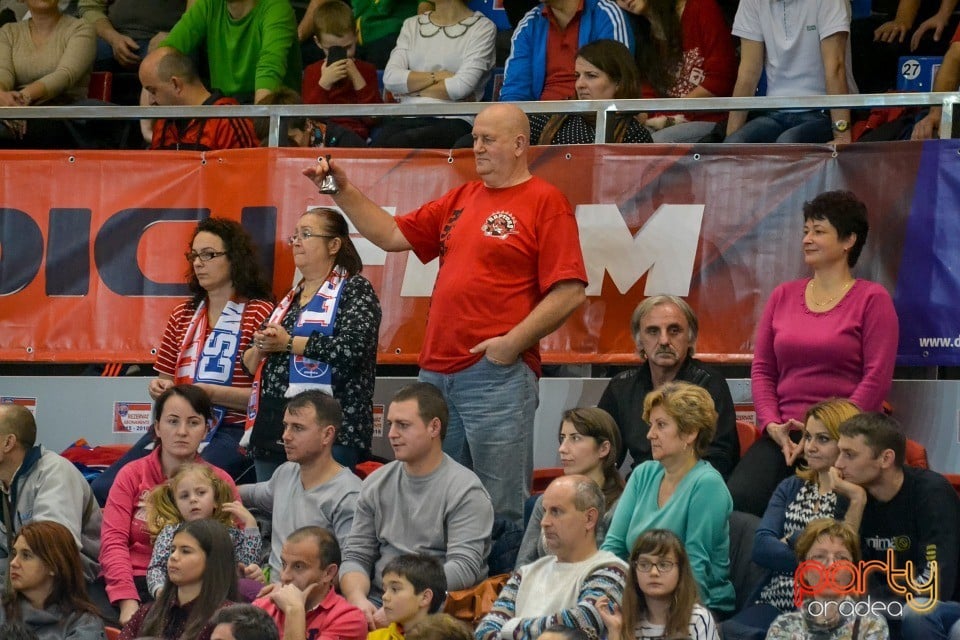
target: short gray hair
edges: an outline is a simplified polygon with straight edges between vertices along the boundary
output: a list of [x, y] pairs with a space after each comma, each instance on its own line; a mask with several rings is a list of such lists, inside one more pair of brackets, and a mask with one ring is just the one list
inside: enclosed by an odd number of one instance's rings
[[594, 507], [598, 512], [598, 520], [603, 517], [606, 508], [605, 499], [602, 489], [596, 482], [589, 478], [576, 479], [573, 484], [574, 492], [573, 502], [576, 509], [582, 513]]

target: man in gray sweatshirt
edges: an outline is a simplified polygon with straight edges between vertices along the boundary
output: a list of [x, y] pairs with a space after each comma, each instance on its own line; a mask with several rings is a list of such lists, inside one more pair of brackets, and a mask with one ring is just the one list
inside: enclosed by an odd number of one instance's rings
[[239, 486], [239, 493], [245, 506], [254, 507], [272, 515], [271, 551], [269, 561], [271, 582], [280, 582], [282, 545], [295, 530], [311, 525], [330, 530], [342, 546], [351, 528], [361, 480], [348, 468], [340, 465], [331, 457], [337, 430], [342, 425], [342, 413], [338, 400], [318, 390], [306, 390], [290, 399], [285, 410], [282, 440], [288, 461], [277, 468], [269, 481]]
[[442, 452], [442, 444], [448, 418], [448, 408], [440, 391], [429, 383], [415, 383], [396, 392], [387, 413], [388, 435], [396, 460], [377, 470], [365, 479], [361, 487], [352, 528], [345, 545], [340, 571], [341, 589], [347, 600], [365, 612], [370, 629], [386, 626], [379, 600], [382, 589], [382, 568], [393, 558], [402, 554], [422, 554], [434, 556], [443, 562], [449, 591], [472, 587], [487, 577], [487, 558], [490, 549], [494, 512], [490, 497], [475, 474]]

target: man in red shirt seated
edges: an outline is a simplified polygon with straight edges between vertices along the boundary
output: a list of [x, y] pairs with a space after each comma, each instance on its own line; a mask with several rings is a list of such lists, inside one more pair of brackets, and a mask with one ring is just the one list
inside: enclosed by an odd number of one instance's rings
[[[194, 62], [187, 56], [170, 47], [162, 47], [148, 54], [139, 68], [139, 78], [149, 99], [149, 104], [165, 106], [238, 105], [238, 101], [209, 91], [200, 79]], [[205, 150], [257, 147], [259, 143], [253, 128], [253, 122], [246, 118], [198, 118], [194, 119], [157, 119], [153, 125], [150, 149]]]
[[307, 526], [294, 531], [284, 542], [281, 554], [282, 566], [279, 584], [268, 585], [261, 593], [262, 597], [254, 601], [254, 605], [266, 611], [276, 623], [282, 640], [304, 640], [308, 638], [338, 638], [342, 640], [365, 640], [367, 633], [367, 623], [363, 613], [337, 593], [333, 586], [337, 578], [341, 554], [337, 540], [330, 531], [317, 526]]

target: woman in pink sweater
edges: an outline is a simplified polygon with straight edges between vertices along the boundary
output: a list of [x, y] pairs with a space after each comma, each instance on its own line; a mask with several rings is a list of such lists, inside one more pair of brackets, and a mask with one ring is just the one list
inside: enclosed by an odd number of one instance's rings
[[[156, 439], [156, 448], [150, 455], [129, 463], [118, 472], [104, 508], [101, 535], [100, 562], [109, 600], [120, 609], [119, 622], [124, 625], [137, 610], [141, 601], [150, 600], [145, 577], [152, 553], [152, 543], [146, 522], [145, 496], [155, 487], [174, 475], [185, 462], [203, 463], [196, 451], [206, 436], [213, 418], [210, 399], [202, 389], [194, 385], [182, 384], [167, 388], [156, 400], [154, 408]], [[229, 485], [237, 501], [239, 496], [232, 478], [220, 468], [213, 467], [215, 473]]]
[[804, 205], [803, 249], [805, 262], [814, 275], [779, 285], [771, 294], [757, 328], [751, 377], [754, 405], [763, 437], [744, 455], [727, 483], [734, 500], [734, 509], [761, 515], [778, 483], [787, 476], [802, 448], [797, 443], [805, 411], [815, 403], [832, 397], [847, 398], [865, 412], [879, 411], [890, 388], [898, 346], [899, 322], [889, 293], [879, 284], [853, 277], [851, 272], [866, 241], [868, 229], [866, 206], [848, 191], [825, 192]]

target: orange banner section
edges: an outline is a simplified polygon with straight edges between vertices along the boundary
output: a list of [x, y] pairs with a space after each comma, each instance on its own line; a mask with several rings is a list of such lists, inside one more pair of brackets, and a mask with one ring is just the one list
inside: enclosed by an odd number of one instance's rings
[[[590, 283], [588, 301], [562, 329], [542, 341], [545, 362], [627, 362], [635, 359], [628, 323], [633, 308], [647, 294], [665, 292], [686, 296], [700, 316], [699, 354], [711, 360], [748, 361], [754, 326], [767, 294], [776, 284], [804, 273], [800, 249], [801, 205], [822, 190], [850, 185], [868, 204], [874, 225], [859, 275], [893, 285], [918, 158], [920, 145], [900, 144], [894, 153], [878, 153], [885, 145], [857, 145], [835, 156], [828, 147], [588, 146], [537, 148], [532, 155], [532, 171], [559, 186], [576, 207]], [[4, 152], [0, 172], [4, 208], [0, 208], [0, 359], [7, 361], [151, 362], [169, 312], [187, 294], [183, 281], [188, 266], [183, 256], [196, 221], [210, 215], [238, 219], [255, 237], [279, 296], [292, 285], [293, 267], [285, 239], [306, 207], [331, 205], [300, 172], [317, 158], [310, 150], [260, 149], [201, 154], [188, 152]], [[335, 154], [351, 181], [391, 213], [401, 214], [475, 176], [471, 152], [344, 150]], [[436, 265], [421, 265], [412, 254], [386, 254], [355, 234], [367, 275], [379, 294], [384, 312], [380, 338], [381, 363], [415, 363], [420, 346]]]

